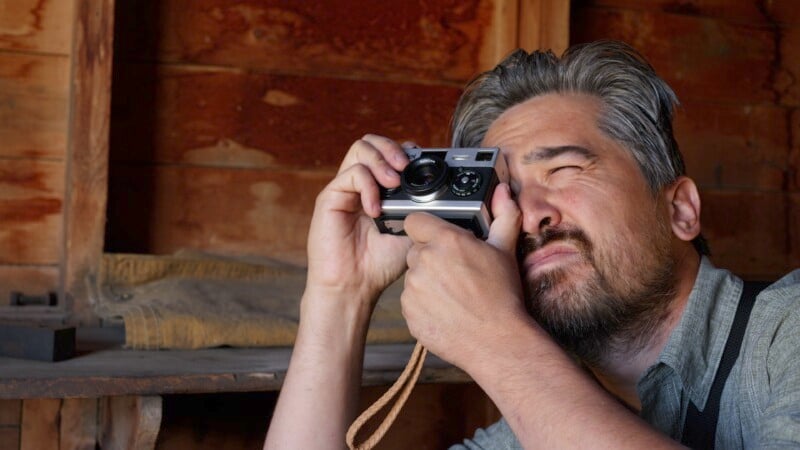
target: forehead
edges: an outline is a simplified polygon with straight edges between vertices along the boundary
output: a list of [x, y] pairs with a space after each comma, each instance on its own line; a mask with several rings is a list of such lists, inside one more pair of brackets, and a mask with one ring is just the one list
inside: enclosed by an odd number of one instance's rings
[[508, 109], [491, 124], [482, 142], [483, 146], [499, 147], [506, 151], [518, 146], [522, 141], [531, 145], [586, 145], [606, 137], [598, 127], [598, 121], [602, 105], [600, 99], [584, 94], [558, 94], [554, 93], [535, 97]]

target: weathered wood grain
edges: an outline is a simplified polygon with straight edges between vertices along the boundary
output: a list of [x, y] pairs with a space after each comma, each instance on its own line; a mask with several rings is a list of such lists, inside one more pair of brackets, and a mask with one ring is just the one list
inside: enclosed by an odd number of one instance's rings
[[679, 1], [671, 0], [580, 0], [572, 3], [577, 7], [595, 6], [613, 8], [635, 9], [661, 12], [673, 14], [714, 18], [753, 25], [775, 23], [785, 24], [800, 23], [800, 13], [794, 0], [773, 0], [765, 2], [758, 0], [741, 0], [737, 1], [725, 0], [683, 0]]
[[60, 260], [63, 276], [61, 297], [72, 314], [80, 320], [88, 320], [91, 316], [85, 278], [99, 269], [104, 243], [104, 231], [106, 219], [110, 107], [113, 49], [112, 43], [113, 35], [114, 0], [76, 0], [74, 51], [72, 62], [72, 78], [71, 113], [69, 121], [70, 134], [66, 185], [64, 219], [64, 245]]
[[30, 450], [53, 449], [59, 448], [59, 416], [62, 399], [28, 399], [23, 402], [22, 418], [20, 440], [20, 450]]
[[712, 259], [717, 265], [728, 269], [741, 276], [752, 279], [776, 279], [794, 268], [790, 237], [798, 232], [789, 229], [790, 200], [788, 194], [780, 192], [736, 191], [710, 191], [701, 192], [702, 206], [702, 227], [711, 247]]
[[71, 49], [71, 37], [73, 9], [74, 1], [60, 0], [14, 0], [3, 2], [0, 6], [0, 49], [22, 50], [35, 52], [68, 55]]
[[21, 416], [22, 400], [0, 400], [0, 427], [19, 427], [21, 420]]
[[64, 180], [64, 163], [58, 162], [20, 159], [16, 160], [0, 159], [0, 264], [36, 264], [41, 265], [56, 264], [60, 261]]
[[703, 189], [716, 188], [729, 188], [782, 191], [791, 173], [788, 148], [790, 112], [787, 108], [765, 104], [757, 105], [700, 102], [688, 100], [679, 107], [674, 123], [676, 138], [685, 159], [688, 173]]
[[528, 51], [539, 49], [549, 49], [559, 56], [569, 46], [570, 12], [570, 2], [559, 0], [519, 0], [519, 20], [518, 31], [519, 39], [518, 46]]
[[191, 66], [158, 66], [147, 64], [126, 64], [117, 67], [112, 113], [111, 156], [113, 162], [149, 162], [182, 163], [207, 166], [256, 168], [275, 167], [302, 169], [317, 167], [336, 168], [352, 143], [366, 133], [384, 134], [399, 141], [412, 140], [427, 146], [446, 146], [449, 141], [449, 120], [461, 90], [457, 88], [406, 83], [341, 80], [326, 78], [269, 75]]
[[69, 58], [64, 56], [0, 52], [0, 143], [0, 156], [23, 157], [64, 158], [67, 139], [67, 124], [69, 85]]
[[18, 449], [20, 446], [20, 427], [0, 427], [0, 447], [7, 449]]
[[775, 33], [768, 27], [756, 27], [712, 19], [660, 13], [651, 11], [585, 7], [574, 9], [572, 14], [571, 43], [576, 43], [608, 38], [623, 40], [640, 50], [661, 76], [668, 81], [681, 99], [727, 101], [745, 103], [772, 102], [775, 98], [775, 84], [773, 64], [775, 59]]
[[301, 264], [305, 262], [306, 235], [316, 195], [333, 176], [332, 172], [318, 172], [282, 171], [176, 166], [120, 166], [112, 168], [109, 199], [110, 241], [116, 244], [110, 251], [167, 254], [186, 248], [242, 255], [263, 255]]
[[95, 450], [97, 442], [98, 429], [98, 399], [92, 398], [67, 398], [62, 401], [60, 416], [60, 442], [59, 450]]
[[330, 76], [462, 83], [516, 46], [516, 36], [508, 35], [506, 19], [517, 14], [515, 0], [445, 0], [427, 3], [335, 0], [324, 3], [277, 0], [263, 1], [249, 0], [232, 3], [221, 0], [185, 1], [152, 1], [146, 2], [121, 2], [118, 9], [119, 51], [123, 58], [197, 63], [241, 67], [263, 71], [312, 75], [325, 74]]
[[119, 396], [102, 399], [101, 416], [101, 432], [99, 442], [100, 448], [140, 450], [154, 450], [162, 415], [162, 400], [160, 396]]
[[[82, 398], [122, 395], [150, 395], [211, 392], [238, 392], [278, 390], [285, 376], [291, 353], [291, 348], [275, 348], [225, 349], [219, 348], [187, 351], [152, 351], [102, 350], [57, 363], [58, 370], [53, 370], [53, 363], [5, 358], [0, 358], [0, 399], [51, 398], [73, 397]], [[413, 346], [405, 344], [367, 345], [363, 377], [363, 385], [387, 385], [393, 382], [405, 366]], [[440, 382], [459, 383], [471, 380], [465, 373], [430, 354], [420, 377], [422, 383]]]

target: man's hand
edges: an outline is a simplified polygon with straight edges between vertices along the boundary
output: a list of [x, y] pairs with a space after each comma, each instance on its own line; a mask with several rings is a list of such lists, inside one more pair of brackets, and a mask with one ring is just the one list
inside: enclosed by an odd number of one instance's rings
[[470, 232], [430, 215], [422, 213], [412, 214], [406, 218], [405, 229], [414, 244], [407, 256], [408, 269], [405, 280], [405, 288], [401, 298], [404, 314], [412, 334], [435, 354], [466, 370], [465, 364], [474, 358], [476, 350], [486, 351], [493, 337], [502, 336], [504, 326], [510, 320], [529, 320], [521, 300], [522, 292], [518, 267], [515, 257], [515, 250], [521, 224], [521, 213], [512, 199], [507, 184], [499, 184], [492, 201], [492, 210], [495, 217], [485, 242], [476, 239]]
[[367, 135], [352, 145], [341, 165], [337, 177], [318, 195], [310, 229], [308, 243], [309, 270], [307, 290], [312, 290], [316, 294], [344, 294], [366, 301], [374, 301], [383, 289], [400, 276], [405, 267], [405, 256], [410, 243], [407, 238], [379, 233], [372, 219], [380, 214], [379, 183], [386, 187], [397, 187], [400, 183], [399, 172], [408, 164], [408, 159], [401, 146], [390, 139], [374, 135]]

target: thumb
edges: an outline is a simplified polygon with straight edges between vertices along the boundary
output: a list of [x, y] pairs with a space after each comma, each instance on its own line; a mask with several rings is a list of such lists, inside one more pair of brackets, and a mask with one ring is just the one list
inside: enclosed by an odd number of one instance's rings
[[520, 231], [522, 217], [521, 212], [515, 202], [512, 198], [509, 186], [505, 183], [501, 183], [496, 187], [492, 200], [492, 211], [494, 219], [490, 227], [489, 234], [486, 242], [499, 249], [509, 252], [515, 252], [517, 241]]

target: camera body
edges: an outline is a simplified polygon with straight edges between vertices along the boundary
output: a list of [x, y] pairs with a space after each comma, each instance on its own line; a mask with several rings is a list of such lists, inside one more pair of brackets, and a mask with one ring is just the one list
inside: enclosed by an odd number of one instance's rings
[[497, 148], [414, 148], [405, 150], [411, 162], [400, 174], [401, 186], [393, 189], [381, 188], [381, 215], [374, 220], [382, 233], [405, 235], [403, 224], [406, 216], [414, 212], [428, 212], [471, 231], [479, 238], [486, 239], [492, 218], [489, 205], [497, 183], [508, 180], [508, 169]]

